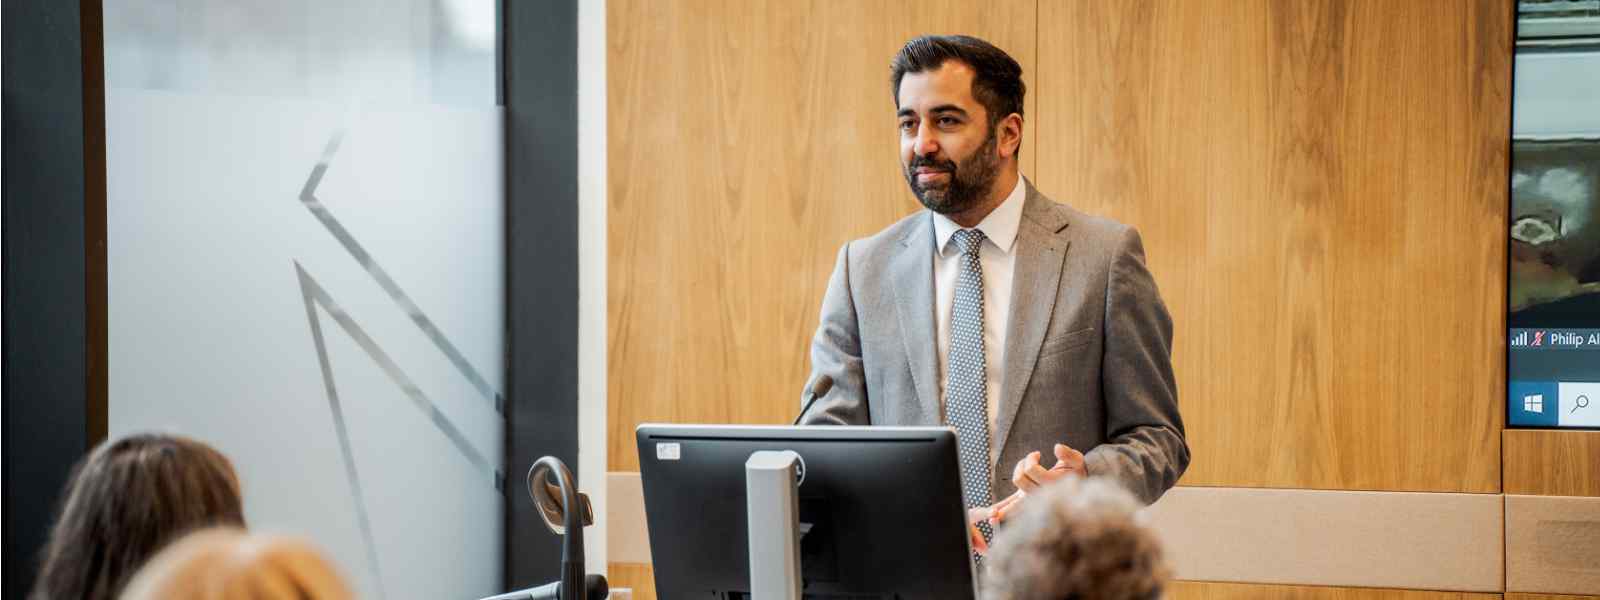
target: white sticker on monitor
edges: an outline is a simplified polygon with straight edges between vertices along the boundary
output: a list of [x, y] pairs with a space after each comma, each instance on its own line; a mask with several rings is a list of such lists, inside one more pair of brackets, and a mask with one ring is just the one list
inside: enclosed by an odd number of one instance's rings
[[656, 444], [656, 455], [658, 460], [679, 460], [681, 456], [681, 447], [679, 443], [667, 443], [664, 442]]

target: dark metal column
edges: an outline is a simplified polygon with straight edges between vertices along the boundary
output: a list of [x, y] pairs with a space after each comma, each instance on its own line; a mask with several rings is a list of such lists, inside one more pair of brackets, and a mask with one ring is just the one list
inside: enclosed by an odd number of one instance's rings
[[70, 467], [106, 432], [105, 343], [105, 205], [104, 102], [101, 1], [7, 0], [3, 5], [3, 172], [3, 358], [4, 598], [22, 598], [33, 583], [41, 547]]
[[507, 326], [506, 545], [505, 550], [507, 589], [519, 589], [559, 578], [560, 540], [545, 529], [526, 493], [524, 479], [527, 468], [539, 457], [553, 454], [568, 464], [586, 487], [603, 483], [603, 473], [578, 473], [578, 213], [577, 0], [528, 1], [506, 0], [502, 9], [502, 61], [506, 125]]

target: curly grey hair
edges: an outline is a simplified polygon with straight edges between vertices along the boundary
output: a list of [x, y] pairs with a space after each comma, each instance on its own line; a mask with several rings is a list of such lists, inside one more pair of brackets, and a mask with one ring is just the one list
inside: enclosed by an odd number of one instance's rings
[[995, 537], [984, 578], [985, 600], [1156, 600], [1171, 577], [1155, 533], [1141, 522], [1138, 511], [1144, 506], [1128, 492], [1109, 480], [1069, 478], [1030, 495], [1018, 509], [1018, 514], [1007, 520]]

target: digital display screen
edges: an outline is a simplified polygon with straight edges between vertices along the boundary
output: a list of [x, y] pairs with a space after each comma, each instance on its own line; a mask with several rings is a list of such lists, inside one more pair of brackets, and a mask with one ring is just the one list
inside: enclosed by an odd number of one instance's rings
[[1507, 426], [1600, 428], [1600, 0], [1523, 0], [1518, 3], [1518, 27], [1515, 51], [1511, 158], [1508, 287]]

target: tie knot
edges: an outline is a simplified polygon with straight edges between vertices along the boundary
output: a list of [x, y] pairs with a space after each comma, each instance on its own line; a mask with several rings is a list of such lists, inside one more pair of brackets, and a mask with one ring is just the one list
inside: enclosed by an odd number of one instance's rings
[[952, 237], [957, 244], [963, 254], [978, 254], [981, 244], [986, 238], [982, 230], [972, 229], [963, 229], [955, 232]]

